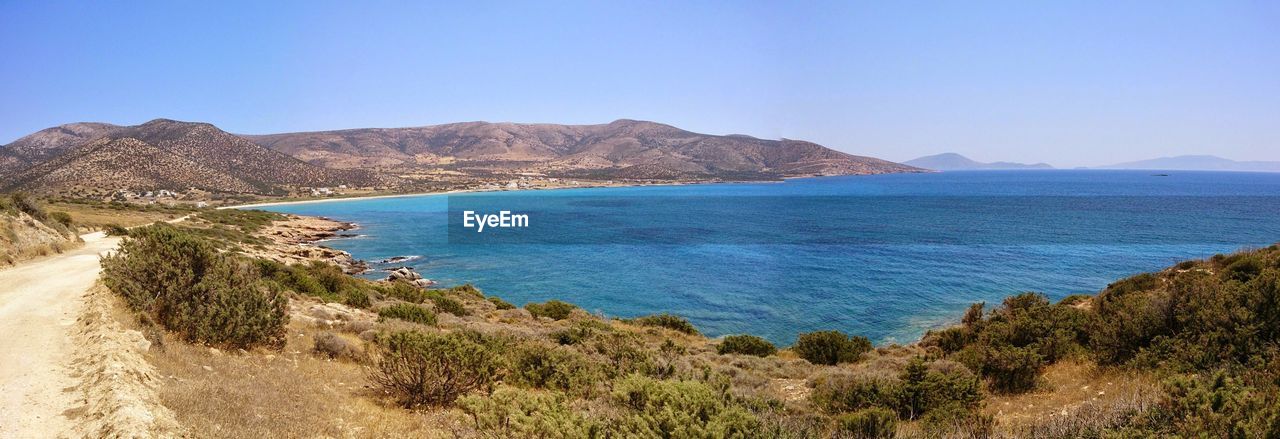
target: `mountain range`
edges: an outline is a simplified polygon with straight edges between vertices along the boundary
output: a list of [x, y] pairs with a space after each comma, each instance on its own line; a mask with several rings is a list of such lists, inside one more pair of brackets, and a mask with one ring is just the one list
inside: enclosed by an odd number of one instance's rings
[[89, 193], [118, 189], [200, 189], [218, 192], [268, 194], [279, 193], [291, 187], [351, 185], [364, 187], [399, 184], [421, 172], [491, 178], [529, 174], [553, 177], [653, 180], [741, 180], [823, 175], [849, 175], [923, 171], [916, 168], [874, 158], [850, 155], [806, 141], [760, 139], [743, 135], [720, 136], [695, 133], [653, 122], [625, 120], [596, 125], [568, 125], [471, 122], [409, 128], [379, 128], [259, 135], [235, 135], [206, 123], [157, 119], [134, 127], [99, 123], [73, 123], [45, 129], [0, 147], [0, 190]]
[[933, 170], [944, 171], [967, 170], [1002, 170], [1025, 169], [1054, 169], [1051, 165], [1045, 163], [1027, 164], [1008, 162], [996, 162], [988, 163], [978, 162], [956, 153], [944, 153], [910, 160], [902, 163], [910, 166]]
[[1257, 171], [1280, 172], [1280, 162], [1272, 161], [1237, 161], [1210, 155], [1185, 155], [1183, 156], [1167, 157], [1129, 162], [1100, 167], [1096, 169], [1124, 169], [1147, 170], [1190, 170], [1213, 171]]
[[255, 143], [317, 165], [334, 168], [400, 168], [460, 162], [487, 165], [501, 163], [552, 176], [642, 179], [736, 179], [913, 172], [919, 169], [875, 158], [850, 155], [814, 143], [796, 140], [766, 140], [744, 135], [719, 136], [695, 133], [660, 123], [623, 119], [606, 124], [574, 125], [468, 122], [411, 128], [367, 129], [244, 136]]

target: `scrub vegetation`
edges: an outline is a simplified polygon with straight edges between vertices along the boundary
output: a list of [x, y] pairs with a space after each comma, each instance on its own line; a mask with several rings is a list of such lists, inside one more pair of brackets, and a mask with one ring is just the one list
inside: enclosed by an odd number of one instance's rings
[[[556, 300], [516, 308], [469, 285], [428, 290], [401, 282], [371, 281], [350, 276], [326, 262], [285, 265], [228, 252], [235, 244], [181, 227], [155, 225], [130, 231], [119, 253], [104, 260], [105, 281], [145, 323], [178, 340], [175, 348], [152, 354], [162, 370], [179, 378], [166, 386], [166, 399], [186, 426], [221, 426], [214, 435], [340, 436], [346, 432], [477, 437], [665, 437], [669, 438], [796, 437], [1270, 437], [1280, 433], [1280, 247], [1219, 256], [1116, 282], [1094, 297], [1074, 296], [1057, 303], [1035, 292], [1011, 296], [994, 308], [975, 303], [955, 327], [934, 331], [914, 345], [874, 347], [866, 338], [830, 330], [799, 335], [794, 345], [781, 349], [758, 337], [743, 334], [708, 340], [685, 319], [669, 314], [609, 320]], [[203, 408], [190, 393], [200, 391], [241, 399], [255, 393], [284, 392], [298, 400], [279, 408], [266, 406]], [[315, 408], [312, 422], [234, 425], [237, 416], [290, 419], [289, 406]], [[246, 233], [261, 227], [259, 216], [205, 218]], [[184, 365], [204, 362], [253, 375], [242, 380], [221, 378]], [[207, 354], [189, 344], [247, 349], [239, 354]], [[316, 388], [284, 380], [290, 368], [304, 373]]]
[[47, 210], [45, 205], [22, 193], [0, 194], [0, 268], [23, 260], [60, 253], [78, 247], [81, 243], [77, 235], [78, 225], [67, 212]]

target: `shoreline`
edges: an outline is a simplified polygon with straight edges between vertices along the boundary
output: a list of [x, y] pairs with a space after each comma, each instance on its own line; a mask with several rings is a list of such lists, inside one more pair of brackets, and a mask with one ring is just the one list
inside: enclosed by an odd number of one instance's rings
[[886, 174], [866, 174], [860, 175], [809, 176], [785, 177], [780, 180], [709, 181], [693, 182], [676, 182], [645, 184], [631, 184], [567, 186], [514, 189], [460, 189], [438, 192], [420, 192], [401, 194], [365, 195], [345, 197], [312, 199], [304, 200], [273, 201], [215, 207], [214, 210], [233, 209], [240, 209], [277, 206], [366, 200], [451, 195], [455, 194], [547, 191], [577, 189], [592, 189], [683, 186], [723, 184], [782, 184], [792, 180], [812, 178], [883, 175]]

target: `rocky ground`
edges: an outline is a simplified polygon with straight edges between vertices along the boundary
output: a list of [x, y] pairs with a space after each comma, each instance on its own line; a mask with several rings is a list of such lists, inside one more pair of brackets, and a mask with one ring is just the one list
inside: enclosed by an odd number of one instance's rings
[[365, 262], [354, 258], [347, 252], [322, 246], [317, 243], [325, 240], [354, 235], [347, 232], [357, 229], [355, 224], [336, 221], [321, 217], [312, 217], [288, 215], [286, 220], [274, 222], [256, 234], [268, 240], [269, 244], [260, 249], [246, 249], [244, 252], [252, 256], [265, 258], [288, 264], [312, 261], [328, 261], [336, 264], [349, 274], [356, 274], [368, 271], [369, 267]]

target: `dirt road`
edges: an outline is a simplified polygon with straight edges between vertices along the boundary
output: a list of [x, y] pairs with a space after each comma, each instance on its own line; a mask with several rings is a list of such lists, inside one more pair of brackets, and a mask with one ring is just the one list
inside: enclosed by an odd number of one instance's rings
[[83, 306], [83, 296], [94, 284], [100, 272], [99, 255], [114, 248], [120, 240], [97, 233], [82, 236], [84, 247], [63, 254], [25, 263], [0, 271], [0, 438], [21, 437], [55, 437], [67, 431], [72, 424], [63, 412], [75, 406], [76, 396], [73, 389], [79, 381], [71, 375], [71, 362], [74, 349], [71, 334]]

